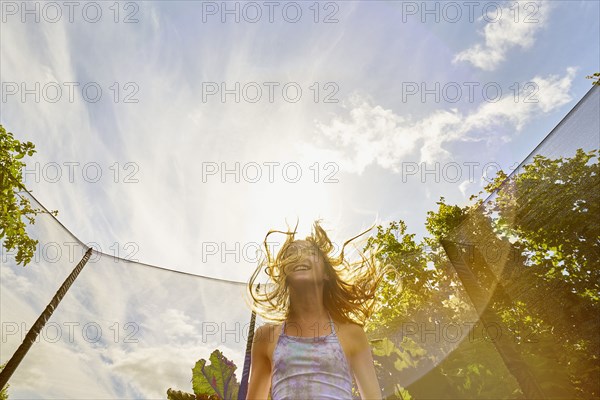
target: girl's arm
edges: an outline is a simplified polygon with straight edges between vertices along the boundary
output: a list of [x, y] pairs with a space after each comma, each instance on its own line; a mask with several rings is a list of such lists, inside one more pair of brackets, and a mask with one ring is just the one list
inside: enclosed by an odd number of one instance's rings
[[246, 400], [267, 399], [269, 394], [271, 384], [270, 380], [271, 374], [271, 367], [269, 359], [267, 355], [267, 350], [269, 334], [267, 325], [263, 325], [257, 329], [255, 333], [251, 353], [251, 365], [248, 389]]
[[350, 332], [352, 339], [354, 351], [350, 358], [349, 362], [354, 374], [354, 375], [362, 400], [370, 400], [374, 399], [381, 400], [382, 396], [375, 370], [371, 349], [366, 335], [362, 327], [358, 325], [352, 324]]

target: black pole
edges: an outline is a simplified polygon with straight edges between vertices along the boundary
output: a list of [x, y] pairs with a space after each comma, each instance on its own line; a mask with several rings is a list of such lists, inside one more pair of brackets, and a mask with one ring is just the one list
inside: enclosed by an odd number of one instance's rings
[[[247, 341], [244, 363], [242, 378], [240, 386], [238, 393], [238, 400], [246, 400], [250, 370], [251, 362], [251, 354], [252, 346], [254, 335], [256, 314], [253, 309], [251, 316], [249, 331]], [[260, 284], [258, 284], [256, 290], [259, 291]]]
[[63, 283], [45, 309], [28, 332], [23, 341], [8, 362], [5, 367], [0, 373], [0, 389], [4, 388], [24, 357], [35, 341], [39, 333], [53, 313], [60, 302], [91, 256], [92, 249], [90, 246], [80, 261]]

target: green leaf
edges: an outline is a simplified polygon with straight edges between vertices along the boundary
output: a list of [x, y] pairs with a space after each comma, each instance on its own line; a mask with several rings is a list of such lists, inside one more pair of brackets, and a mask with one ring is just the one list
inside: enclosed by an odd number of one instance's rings
[[197, 395], [209, 395], [216, 394], [220, 398], [226, 400], [232, 400], [236, 399], [239, 388], [239, 384], [234, 373], [237, 367], [233, 362], [229, 360], [217, 349], [212, 352], [209, 358], [211, 364], [206, 366], [206, 360], [200, 359], [192, 370], [193, 374], [192, 380], [194, 393]]

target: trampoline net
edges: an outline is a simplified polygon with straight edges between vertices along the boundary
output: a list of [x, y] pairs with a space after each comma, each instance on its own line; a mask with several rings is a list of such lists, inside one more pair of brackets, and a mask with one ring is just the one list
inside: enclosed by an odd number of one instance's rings
[[[402, 222], [380, 228], [376, 237], [387, 246], [381, 259], [397, 267], [403, 283], [400, 293], [384, 285], [380, 291], [383, 308], [373, 317], [379, 322], [368, 329], [382, 393], [387, 398], [419, 399], [436, 398], [597, 398], [600, 394], [599, 344], [600, 258], [598, 148], [600, 87], [595, 86], [516, 170], [502, 182], [488, 198], [469, 210], [447, 206], [445, 229], [437, 229], [432, 216], [430, 238], [416, 244]], [[181, 273], [92, 251], [91, 257], [10, 379], [9, 398], [141, 399], [187, 398], [182, 394], [217, 388], [223, 397], [235, 399], [239, 390], [251, 317], [245, 284]], [[3, 252], [0, 273], [0, 317], [2, 325], [1, 363], [7, 362], [57, 290], [89, 248], [49, 213], [41, 213], [26, 231], [39, 242], [33, 261], [25, 268], [15, 265], [14, 254]], [[34, 208], [43, 208], [30, 193], [22, 192]], [[227, 372], [214, 382], [211, 366]], [[256, 327], [264, 322], [257, 317]]]

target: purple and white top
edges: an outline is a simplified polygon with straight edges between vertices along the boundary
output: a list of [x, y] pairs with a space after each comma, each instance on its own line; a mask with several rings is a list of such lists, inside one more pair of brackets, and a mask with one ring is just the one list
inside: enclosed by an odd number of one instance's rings
[[312, 337], [289, 336], [285, 334], [285, 322], [283, 323], [280, 335], [273, 354], [273, 368], [271, 392], [271, 400], [312, 399], [341, 399], [348, 400], [352, 399], [352, 379], [348, 362], [335, 332], [333, 321], [329, 315], [332, 334]]

